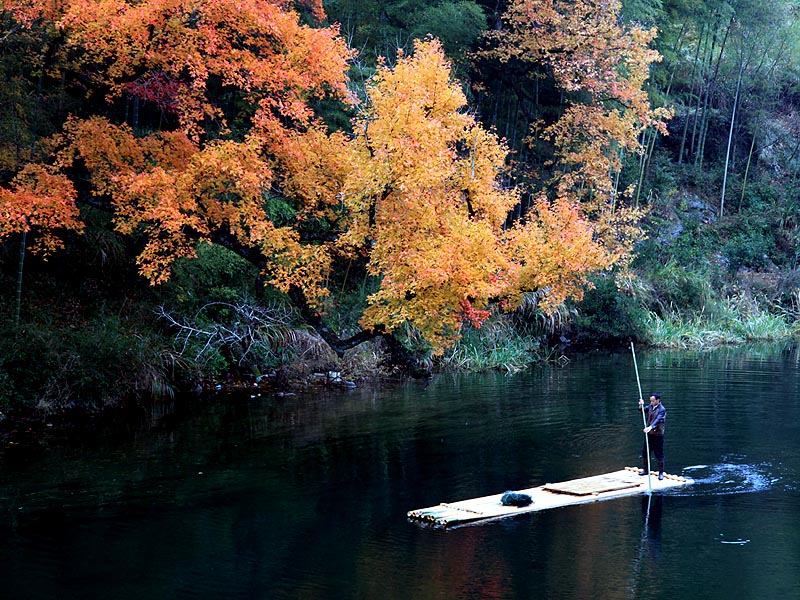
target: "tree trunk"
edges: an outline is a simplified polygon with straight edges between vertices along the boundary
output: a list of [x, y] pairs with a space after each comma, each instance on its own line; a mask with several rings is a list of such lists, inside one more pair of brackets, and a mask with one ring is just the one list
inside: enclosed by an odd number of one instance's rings
[[326, 324], [319, 313], [310, 307], [301, 289], [296, 286], [292, 286], [289, 291], [289, 297], [304, 319], [322, 338], [341, 359], [346, 351], [377, 337], [381, 337], [385, 342], [390, 355], [392, 365], [401, 367], [413, 377], [422, 378], [430, 375], [430, 370], [421, 363], [415, 353], [406, 348], [389, 332], [380, 326], [370, 331], [363, 330], [348, 338], [343, 339]]
[[721, 219], [724, 213], [724, 206], [727, 180], [732, 141], [735, 119], [744, 67], [745, 64], [744, 59], [742, 59], [739, 70], [736, 89], [730, 123], [725, 162], [720, 206], [719, 217]]
[[747, 182], [756, 140], [757, 135], [759, 127], [757, 123], [752, 139], [751, 144], [748, 155], [743, 181], [742, 189], [739, 202], [738, 211], [741, 212], [746, 190]]

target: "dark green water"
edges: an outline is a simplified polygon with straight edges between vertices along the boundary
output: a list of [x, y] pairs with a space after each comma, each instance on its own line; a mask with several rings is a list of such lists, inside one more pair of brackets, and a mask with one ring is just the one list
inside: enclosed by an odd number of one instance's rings
[[800, 599], [800, 450], [800, 354], [795, 348], [751, 347], [701, 353], [641, 351], [638, 360], [644, 393], [659, 391], [668, 410], [667, 470], [696, 478], [697, 484], [666, 495], [638, 496], [549, 511], [447, 531], [422, 528], [405, 520], [409, 509], [600, 473], [639, 462], [642, 420], [635, 409], [638, 392], [630, 354], [576, 358], [566, 367], [547, 367], [522, 375], [440, 376], [427, 385], [414, 382], [395, 389], [283, 398], [230, 398], [176, 424], [142, 432], [123, 439], [55, 445], [34, 453], [0, 455], [0, 598], [161, 598], [446, 599], [455, 598], [626, 599]]

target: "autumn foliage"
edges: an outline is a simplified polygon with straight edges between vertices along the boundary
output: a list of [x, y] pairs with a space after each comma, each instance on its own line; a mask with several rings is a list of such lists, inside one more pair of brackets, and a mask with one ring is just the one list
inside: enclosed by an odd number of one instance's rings
[[607, 198], [612, 192], [610, 174], [621, 170], [620, 153], [640, 151], [638, 135], [642, 129], [653, 126], [666, 133], [662, 119], [670, 115], [665, 109], [652, 109], [643, 87], [651, 64], [661, 57], [647, 45], [656, 37], [656, 30], [623, 25], [620, 19], [620, 0], [513, 0], [504, 15], [504, 28], [487, 34], [494, 48], [486, 53], [502, 62], [515, 61], [531, 66], [533, 77], [552, 76], [557, 88], [565, 93], [565, 110], [554, 123], [533, 123], [533, 129], [551, 141], [555, 147], [555, 176], [560, 194], [580, 190], [584, 194], [594, 193]]
[[77, 195], [72, 183], [68, 178], [39, 165], [27, 165], [13, 180], [10, 189], [0, 187], [0, 240], [14, 233], [26, 233], [34, 229], [41, 230], [41, 235], [37, 238], [33, 250], [46, 255], [63, 247], [63, 242], [58, 233], [62, 230], [82, 231], [83, 225], [79, 218], [79, 211], [76, 204]]
[[[346, 99], [345, 74], [349, 53], [335, 28], [313, 28], [300, 23], [299, 15], [283, 2], [220, 2], [74, 2], [67, 4], [56, 25], [67, 38], [62, 52], [90, 75], [95, 93], [104, 92], [109, 103], [124, 93], [153, 103], [178, 119], [175, 130], [137, 135], [131, 127], [99, 117], [69, 119], [56, 142], [55, 163], [65, 170], [80, 165], [90, 173], [93, 195], [112, 201], [119, 231], [144, 233], [147, 241], [137, 260], [143, 275], [156, 284], [168, 280], [174, 259], [194, 256], [196, 242], [224, 232], [238, 247], [253, 248], [264, 255], [265, 269], [274, 284], [284, 289], [293, 284], [302, 286], [313, 300], [320, 292], [318, 282], [328, 263], [324, 251], [300, 244], [297, 225], [276, 227], [266, 215], [265, 196], [279, 173], [285, 190], [295, 203], [299, 217], [322, 213], [336, 201], [335, 177], [342, 136], [329, 135], [308, 105], [310, 100], [330, 96]], [[228, 115], [209, 85], [232, 89], [249, 107], [249, 129], [241, 140], [229, 134]], [[312, 12], [320, 15], [321, 6], [313, 5]]]
[[[368, 272], [380, 282], [360, 321], [366, 331], [392, 332], [409, 323], [438, 351], [456, 339], [465, 320], [478, 327], [496, 305], [514, 309], [526, 291], [544, 291], [546, 309], [581, 294], [587, 275], [624, 259], [636, 234], [635, 223], [586, 209], [579, 188], [604, 195], [620, 149], [635, 149], [637, 128], [658, 123], [640, 87], [655, 56], [646, 46], [654, 33], [636, 29], [624, 32], [597, 6], [583, 1], [576, 16], [559, 3], [530, 0], [511, 4], [499, 50], [519, 59], [545, 61], [564, 90], [581, 93], [587, 100], [573, 103], [547, 131], [557, 149], [558, 194], [539, 197], [525, 219], [509, 226], [508, 213], [519, 201], [519, 191], [501, 184], [508, 151], [503, 142], [468, 111], [467, 100], [438, 41], [417, 42], [413, 54], [399, 52], [393, 64], [380, 64], [361, 99], [348, 91], [346, 72], [352, 55], [335, 27], [306, 26], [291, 3], [273, 0], [66, 0], [62, 4], [19, 0], [10, 6], [25, 27], [44, 23], [58, 33], [54, 69], [77, 77], [95, 103], [143, 102], [160, 110], [165, 126], [144, 128], [109, 115], [87, 114], [71, 116], [43, 148], [39, 163], [25, 167], [0, 195], [0, 238], [36, 227], [44, 250], [57, 247], [56, 229], [81, 230], [76, 201], [104, 204], [113, 209], [118, 230], [143, 240], [137, 260], [141, 273], [155, 284], [168, 280], [175, 259], [194, 256], [198, 243], [221, 243], [258, 265], [268, 283], [285, 292], [299, 291], [305, 308], [319, 312], [335, 260], [363, 258]], [[317, 110], [321, 101], [334, 101], [353, 109], [352, 131], [331, 131]], [[311, 17], [322, 18], [322, 6], [314, 1], [304, 8]], [[83, 198], [71, 180], [80, 172]], [[329, 235], [314, 236], [321, 221]]]
[[393, 329], [408, 321], [415, 324], [436, 347], [459, 331], [464, 305], [484, 309], [490, 299], [501, 295], [506, 284], [507, 263], [502, 242], [502, 227], [508, 212], [517, 200], [514, 192], [500, 188], [498, 180], [506, 152], [501, 143], [464, 110], [467, 100], [458, 84], [450, 80], [450, 69], [437, 42], [418, 43], [413, 57], [398, 55], [396, 67], [382, 66], [370, 85], [369, 100], [354, 125], [353, 170], [343, 193], [350, 216], [348, 230], [341, 243], [358, 250], [369, 240], [369, 272], [382, 278], [381, 289], [369, 299], [370, 305], [361, 321], [365, 328], [381, 324]]

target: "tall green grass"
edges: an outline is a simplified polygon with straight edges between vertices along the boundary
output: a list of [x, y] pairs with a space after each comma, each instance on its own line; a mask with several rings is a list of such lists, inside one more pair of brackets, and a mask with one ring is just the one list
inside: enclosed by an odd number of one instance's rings
[[170, 399], [173, 395], [175, 380], [193, 368], [168, 348], [169, 341], [152, 332], [144, 331], [139, 324], [132, 325], [113, 313], [102, 313], [89, 319], [79, 327], [63, 327], [51, 322], [28, 322], [21, 330], [25, 335], [13, 335], [13, 330], [4, 328], [5, 321], [0, 321], [0, 383], [4, 386], [0, 393], [0, 409], [35, 410], [42, 414], [55, 413], [75, 409], [90, 413], [152, 398]]
[[497, 370], [513, 373], [522, 371], [534, 364], [545, 361], [552, 357], [553, 351], [545, 347], [541, 341], [541, 335], [526, 328], [519, 329], [508, 315], [496, 315], [483, 323], [479, 329], [465, 327], [460, 340], [437, 360], [440, 369], [444, 371], [480, 371]]
[[758, 341], [776, 341], [790, 337], [798, 333], [798, 325], [784, 315], [771, 312], [750, 298], [738, 297], [729, 297], [717, 303], [713, 308], [691, 316], [686, 316], [674, 311], [662, 316], [650, 311], [645, 319], [645, 328], [644, 341], [653, 346], [677, 348], [687, 348], [708, 347]]

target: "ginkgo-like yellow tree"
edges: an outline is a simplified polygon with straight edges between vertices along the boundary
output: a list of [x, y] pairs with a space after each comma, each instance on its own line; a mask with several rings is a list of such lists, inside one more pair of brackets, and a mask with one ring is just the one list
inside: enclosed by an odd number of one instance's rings
[[368, 270], [381, 278], [381, 289], [371, 297], [361, 325], [369, 329], [379, 326], [392, 330], [407, 322], [417, 327], [436, 350], [455, 340], [465, 318], [478, 326], [495, 303], [515, 308], [526, 290], [547, 290], [545, 306], [556, 306], [570, 295], [578, 296], [588, 274], [616, 263], [620, 256], [609, 251], [594, 239], [594, 228], [576, 206], [564, 201], [538, 203], [525, 222], [510, 228], [504, 227], [510, 210], [519, 200], [516, 190], [503, 188], [500, 183], [508, 150], [466, 110], [466, 99], [457, 82], [452, 81], [450, 68], [437, 41], [418, 42], [413, 56], [398, 55], [395, 67], [382, 66], [369, 86], [369, 96], [361, 117], [355, 121], [355, 136], [349, 147], [354, 152], [353, 169], [342, 192], [349, 216], [348, 229], [339, 241], [356, 251], [369, 249]]
[[466, 110], [466, 99], [458, 83], [451, 80], [450, 68], [437, 41], [417, 43], [413, 56], [398, 55], [395, 67], [381, 66], [369, 86], [363, 113], [354, 123], [354, 137], [349, 146], [353, 158], [351, 171], [342, 193], [348, 216], [347, 230], [339, 243], [355, 252], [369, 251], [368, 270], [381, 278], [380, 290], [370, 297], [361, 326], [372, 328], [381, 325], [391, 330], [407, 322], [414, 324], [437, 349], [455, 337], [466, 314], [477, 324], [491, 299], [502, 296], [508, 283], [508, 266], [503, 239], [503, 222], [517, 200], [515, 191], [502, 189], [499, 180], [507, 151], [496, 137], [486, 130]]

